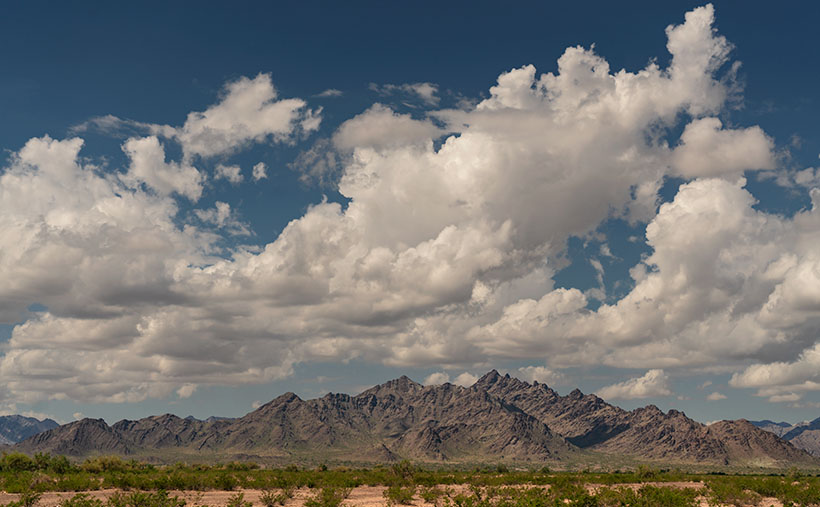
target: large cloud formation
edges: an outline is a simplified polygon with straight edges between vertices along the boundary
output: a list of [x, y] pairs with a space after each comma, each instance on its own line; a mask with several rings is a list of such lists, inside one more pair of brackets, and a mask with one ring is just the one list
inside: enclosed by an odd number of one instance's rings
[[[538, 75], [531, 65], [502, 73], [488, 98], [469, 110], [437, 110], [421, 121], [378, 104], [341, 125], [326, 145], [341, 166], [338, 190], [350, 200], [346, 207], [330, 202], [317, 203], [260, 251], [240, 249], [217, 256], [218, 233], [179, 221], [177, 197], [195, 202], [203, 191], [203, 177], [191, 161], [235, 151], [252, 142], [288, 141], [317, 127], [320, 118], [299, 99], [278, 100], [268, 75], [230, 83], [221, 102], [201, 113], [191, 113], [182, 128], [152, 127], [155, 136], [131, 139], [123, 146], [132, 163], [120, 173], [106, 172], [80, 161], [81, 139], [31, 139], [0, 176], [0, 308], [5, 322], [15, 322], [34, 303], [46, 306], [15, 327], [0, 364], [9, 397], [22, 402], [56, 397], [90, 401], [134, 401], [175, 392], [190, 395], [199, 384], [263, 382], [289, 375], [297, 362], [356, 358], [396, 365], [464, 366], [502, 359], [549, 358], [549, 368], [586, 364], [666, 369], [788, 361], [814, 346], [820, 315], [818, 284], [818, 214], [814, 208], [787, 219], [757, 211], [741, 177], [746, 170], [775, 170], [773, 143], [759, 127], [729, 129], [716, 118], [735, 93], [729, 43], [715, 32], [711, 5], [689, 11], [683, 24], [666, 28], [671, 62], [665, 69], [653, 63], [638, 72], [616, 71], [591, 49], [571, 47], [558, 59], [558, 72]], [[586, 294], [576, 289], [554, 289], [552, 277], [569, 237], [587, 235], [612, 216], [647, 223], [646, 240], [655, 251], [632, 270], [635, 288], [619, 301], [590, 311]], [[733, 381], [737, 385], [760, 387], [813, 380], [799, 362], [812, 357], [809, 350], [797, 362], [752, 367]], [[674, 199], [657, 210], [659, 189], [666, 175], [689, 179]], [[182, 161], [167, 162], [158, 135], [181, 144]], [[202, 221], [227, 223], [230, 206], [200, 211]], [[666, 135], [684, 121], [681, 139], [669, 143]], [[789, 371], [783, 374], [761, 373], [766, 367]]]

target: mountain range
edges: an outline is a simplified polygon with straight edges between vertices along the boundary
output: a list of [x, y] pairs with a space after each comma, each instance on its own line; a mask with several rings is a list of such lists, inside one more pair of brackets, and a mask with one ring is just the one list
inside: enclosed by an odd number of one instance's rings
[[0, 417], [0, 445], [12, 445], [36, 434], [58, 427], [59, 424], [53, 420], [47, 418], [42, 421], [32, 417], [28, 417], [20, 415], [6, 415]]
[[153, 416], [134, 421], [124, 420], [110, 426], [101, 419], [83, 419], [38, 434], [13, 446], [20, 451], [84, 456], [94, 454], [113, 454], [167, 457], [247, 457], [291, 461], [320, 458], [327, 461], [385, 462], [402, 459], [431, 462], [496, 462], [500, 461], [559, 462], [619, 458], [670, 463], [693, 463], [723, 465], [783, 466], [796, 464], [819, 465], [820, 461], [774, 434], [744, 420], [723, 421], [706, 426], [673, 409], [666, 413], [651, 405], [628, 412], [578, 389], [563, 397], [543, 383], [525, 382], [492, 370], [470, 387], [447, 384], [424, 386], [402, 376], [353, 396], [330, 393], [319, 399], [304, 400], [288, 392], [240, 418], [199, 420], [171, 415]]
[[820, 457], [820, 417], [812, 421], [807, 421], [796, 424], [792, 424], [785, 422], [774, 422], [769, 420], [757, 421], [751, 421], [751, 423], [760, 428], [773, 433], [785, 440], [790, 442], [797, 447], [805, 450], [815, 456]]

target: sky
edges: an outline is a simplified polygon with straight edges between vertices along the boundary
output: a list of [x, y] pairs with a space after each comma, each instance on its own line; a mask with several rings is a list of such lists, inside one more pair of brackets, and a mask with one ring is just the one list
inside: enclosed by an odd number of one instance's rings
[[799, 2], [667, 2], [517, 2], [502, 10], [490, 2], [216, 3], [6, 2], [0, 23], [0, 410], [64, 421], [97, 416], [112, 422], [157, 414], [239, 416], [289, 390], [307, 399], [331, 392], [352, 393], [404, 374], [424, 384], [451, 382], [467, 386], [491, 369], [550, 385], [564, 395], [576, 387], [629, 409], [649, 404], [681, 410], [701, 422], [737, 418], [800, 421], [820, 417], [820, 105], [816, 59], [820, 7]]

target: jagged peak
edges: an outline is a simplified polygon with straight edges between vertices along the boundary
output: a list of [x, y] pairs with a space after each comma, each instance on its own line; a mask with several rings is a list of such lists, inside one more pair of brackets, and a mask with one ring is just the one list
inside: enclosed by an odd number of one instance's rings
[[569, 393], [567, 397], [570, 399], [574, 400], [578, 400], [584, 397], [584, 393], [577, 388], [574, 389]]
[[636, 409], [632, 412], [636, 414], [645, 413], [649, 413], [653, 414], [664, 415], [664, 412], [655, 405], [654, 404], [650, 404]]
[[500, 373], [496, 369], [492, 369], [492, 370], [480, 377], [478, 381], [473, 385], [478, 386], [482, 386], [486, 385], [488, 386], [496, 383], [501, 377]]
[[488, 389], [497, 384], [507, 388], [527, 388], [532, 386], [528, 383], [523, 381], [507, 373], [502, 376], [495, 368], [480, 378], [473, 386], [480, 389]]
[[402, 375], [401, 377], [394, 379], [373, 387], [357, 395], [357, 397], [363, 397], [371, 395], [394, 393], [414, 393], [424, 389], [423, 385], [414, 381], [405, 375]]

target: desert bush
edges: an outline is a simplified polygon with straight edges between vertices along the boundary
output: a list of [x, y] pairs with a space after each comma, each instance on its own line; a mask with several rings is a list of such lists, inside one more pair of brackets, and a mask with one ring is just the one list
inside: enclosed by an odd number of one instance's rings
[[33, 471], [37, 469], [35, 461], [25, 454], [17, 452], [7, 453], [9, 454], [4, 453], [0, 459], [0, 471], [16, 472]]
[[103, 502], [99, 499], [91, 497], [88, 493], [80, 493], [62, 500], [59, 505], [61, 507], [103, 507]]
[[438, 507], [442, 498], [445, 494], [445, 491], [435, 486], [429, 486], [421, 488], [419, 495], [426, 503], [436, 505], [434, 506]]
[[635, 473], [636, 477], [642, 482], [647, 481], [652, 481], [658, 478], [659, 472], [646, 465], [640, 465], [637, 469]]
[[389, 505], [408, 505], [412, 503], [416, 488], [412, 485], [404, 486], [397, 484], [388, 487], [384, 492], [384, 497], [386, 498]]
[[140, 468], [139, 462], [133, 461], [126, 462], [118, 456], [100, 456], [89, 458], [84, 461], [80, 467], [84, 471], [97, 474], [105, 472], [121, 472], [132, 471]]
[[239, 492], [229, 497], [226, 507], [251, 507], [253, 506], [252, 502], [244, 500], [244, 492]]
[[339, 507], [349, 494], [351, 490], [347, 488], [329, 487], [324, 487], [311, 497], [305, 501], [305, 507]]
[[293, 497], [293, 488], [285, 488], [278, 492], [276, 492], [269, 490], [263, 492], [260, 497], [261, 503], [266, 507], [273, 507], [277, 505], [284, 505], [289, 499]]
[[149, 492], [137, 491], [127, 494], [121, 492], [117, 492], [109, 498], [106, 507], [185, 507], [186, 501], [176, 496], [170, 496], [166, 491], [160, 490], [161, 491]]
[[235, 476], [231, 474], [227, 473], [222, 473], [217, 476], [216, 481], [216, 488], [227, 491], [231, 491], [237, 487], [238, 482]]

